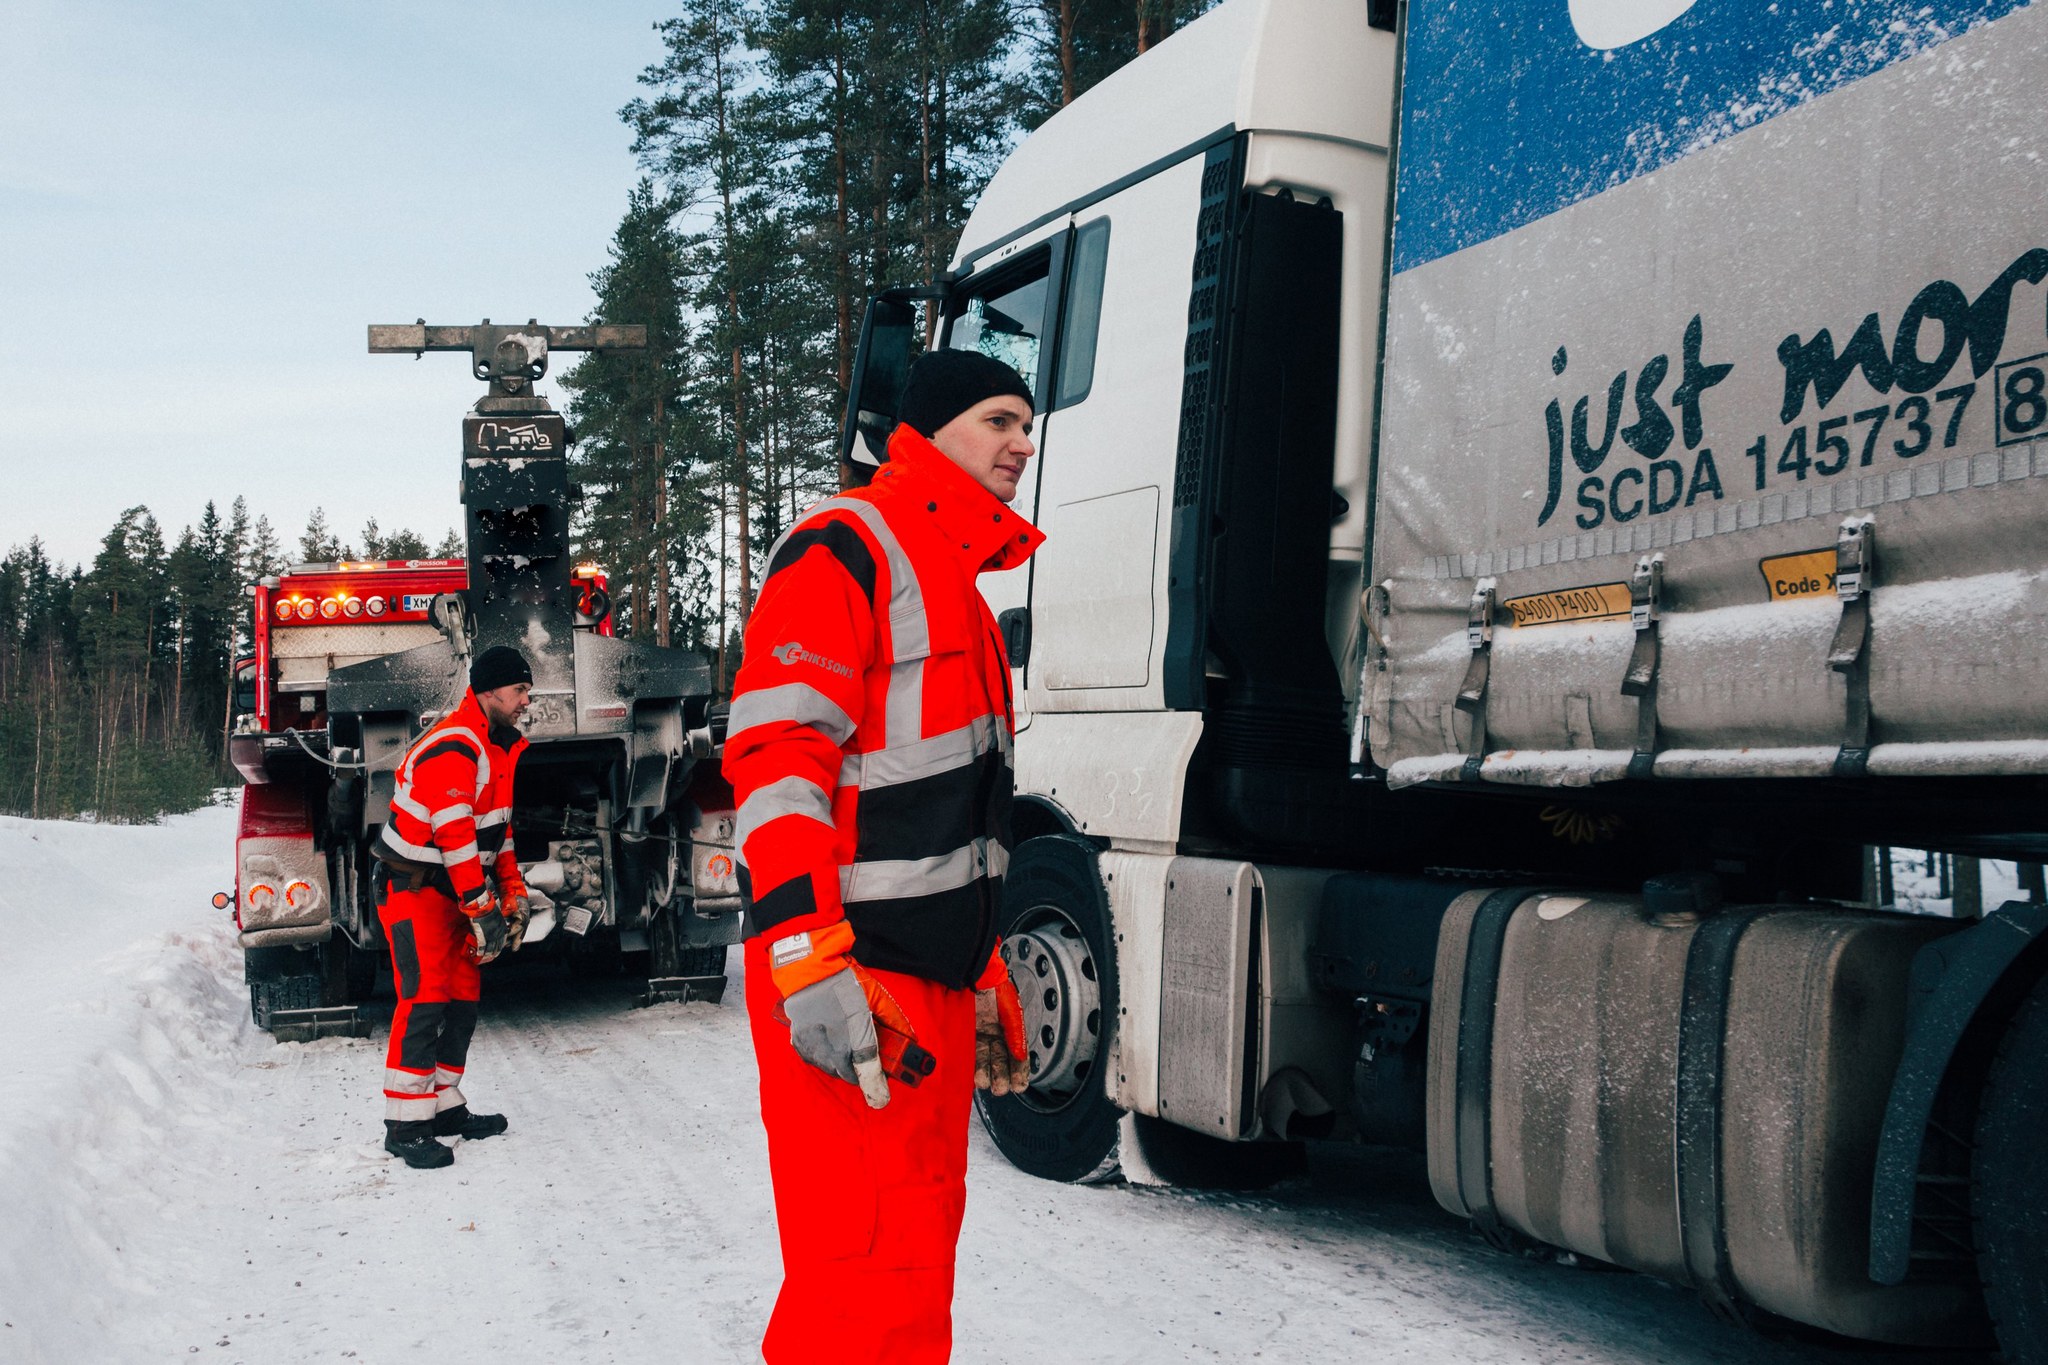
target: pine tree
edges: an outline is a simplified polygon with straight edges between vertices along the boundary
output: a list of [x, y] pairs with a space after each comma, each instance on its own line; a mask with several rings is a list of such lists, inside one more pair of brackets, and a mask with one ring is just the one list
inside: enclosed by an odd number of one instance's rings
[[306, 528], [300, 538], [299, 547], [302, 563], [333, 562], [355, 558], [353, 551], [342, 544], [329, 528], [323, 507], [316, 506], [310, 513]]
[[626, 213], [613, 237], [610, 262], [590, 277], [599, 303], [591, 321], [644, 325], [649, 331], [645, 350], [588, 354], [564, 380], [575, 397], [570, 409], [579, 438], [571, 460], [585, 492], [576, 525], [584, 552], [604, 563], [612, 575], [612, 597], [628, 635], [651, 632], [657, 643], [671, 643], [674, 573], [689, 539], [703, 530], [704, 520], [694, 469], [696, 421], [686, 401], [688, 327], [685, 319], [684, 242], [672, 227], [670, 207], [645, 179], [630, 194]]
[[382, 533], [375, 517], [370, 517], [361, 532], [364, 558], [371, 561], [386, 560], [399, 560], [432, 557], [423, 536], [409, 529], [396, 530], [388, 534]]
[[279, 574], [286, 566], [282, 548], [267, 515], [259, 515], [250, 534], [242, 562], [242, 580], [251, 583]]
[[692, 0], [682, 16], [658, 24], [666, 55], [639, 78], [655, 95], [631, 102], [621, 114], [635, 130], [633, 149], [643, 166], [659, 177], [673, 206], [702, 214], [705, 229], [686, 247], [687, 267], [697, 280], [696, 303], [711, 315], [705, 331], [720, 360], [707, 393], [717, 404], [735, 539], [734, 556], [739, 574], [737, 614], [744, 621], [752, 596], [751, 473], [749, 447], [753, 435], [747, 362], [754, 324], [741, 305], [760, 253], [756, 235], [776, 208], [767, 190], [770, 142], [757, 129], [759, 104], [743, 95], [754, 74], [739, 0]]
[[1028, 70], [1018, 88], [1020, 118], [1026, 127], [1035, 127], [1116, 70], [1212, 7], [1216, 0], [1013, 0], [1017, 22], [1027, 36]]

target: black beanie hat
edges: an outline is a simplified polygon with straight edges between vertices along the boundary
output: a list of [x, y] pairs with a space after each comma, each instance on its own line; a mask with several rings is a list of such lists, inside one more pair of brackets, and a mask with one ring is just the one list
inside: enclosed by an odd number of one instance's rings
[[944, 349], [927, 352], [914, 363], [902, 396], [899, 420], [928, 438], [957, 416], [985, 400], [1002, 395], [1014, 395], [1033, 405], [1032, 391], [1013, 367], [975, 351]]
[[521, 683], [532, 684], [532, 676], [528, 663], [516, 649], [501, 645], [490, 647], [475, 657], [470, 667], [469, 678], [471, 690], [478, 693]]

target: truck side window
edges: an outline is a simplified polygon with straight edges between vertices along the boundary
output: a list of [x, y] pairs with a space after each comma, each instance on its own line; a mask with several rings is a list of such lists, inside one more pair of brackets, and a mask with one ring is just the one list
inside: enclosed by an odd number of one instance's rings
[[1061, 333], [1053, 407], [1066, 407], [1084, 400], [1091, 390], [1111, 222], [1106, 216], [1079, 227], [1068, 263], [1064, 323]]
[[965, 300], [952, 322], [947, 344], [954, 349], [975, 350], [1015, 367], [1034, 391], [1038, 391], [1042, 336], [1046, 311], [1048, 261], [1042, 258], [1030, 274], [1020, 276], [1007, 274], [992, 292], [977, 294]]

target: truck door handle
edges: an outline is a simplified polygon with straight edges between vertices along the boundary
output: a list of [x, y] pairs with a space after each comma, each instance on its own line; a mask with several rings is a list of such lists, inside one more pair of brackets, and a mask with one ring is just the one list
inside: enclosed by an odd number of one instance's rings
[[1024, 668], [1029, 655], [1031, 638], [1031, 620], [1029, 607], [1013, 607], [1000, 613], [996, 620], [1003, 642], [1008, 664], [1012, 668]]

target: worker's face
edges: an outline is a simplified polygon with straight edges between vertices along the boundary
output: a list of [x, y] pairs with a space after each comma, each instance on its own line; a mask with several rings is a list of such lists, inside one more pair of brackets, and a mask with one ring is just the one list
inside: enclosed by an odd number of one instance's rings
[[494, 725], [516, 725], [526, 712], [530, 704], [531, 684], [518, 683], [477, 693], [477, 699], [488, 720]]
[[1011, 395], [1001, 395], [976, 404], [951, 420], [932, 436], [932, 444], [1001, 501], [1008, 504], [1016, 497], [1026, 465], [1036, 451], [1029, 437], [1034, 420], [1030, 403]]

